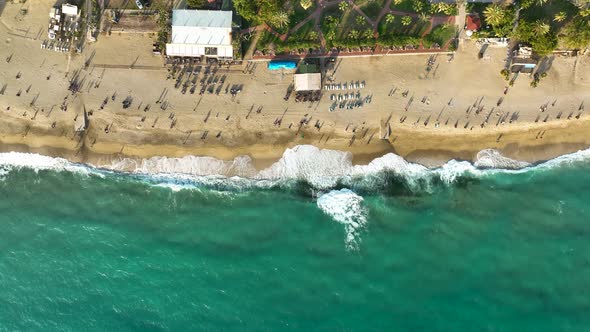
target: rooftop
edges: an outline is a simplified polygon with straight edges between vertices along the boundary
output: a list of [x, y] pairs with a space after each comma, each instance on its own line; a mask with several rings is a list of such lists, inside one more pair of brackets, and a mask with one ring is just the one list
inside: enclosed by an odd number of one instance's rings
[[476, 14], [470, 14], [466, 16], [466, 29], [469, 30], [474, 31], [478, 31], [481, 27], [481, 21], [478, 15]]
[[321, 89], [321, 73], [307, 73], [305, 74], [295, 74], [294, 79], [295, 91], [313, 91]]
[[231, 45], [231, 33], [232, 11], [188, 10], [173, 10], [172, 25], [172, 44], [186, 44], [208, 46], [227, 45]]
[[193, 10], [179, 9], [177, 10], [173, 10], [172, 21], [172, 26], [183, 27], [219, 28], [227, 28], [231, 29], [232, 19], [232, 11], [220, 11], [198, 10]]

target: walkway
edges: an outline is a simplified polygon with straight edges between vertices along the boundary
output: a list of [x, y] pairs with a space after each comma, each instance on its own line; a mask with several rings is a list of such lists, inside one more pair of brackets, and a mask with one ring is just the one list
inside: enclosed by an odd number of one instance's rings
[[459, 39], [458, 47], [459, 45], [460, 49], [463, 45], [464, 35], [465, 31], [464, 30], [465, 26], [466, 14], [466, 4], [463, 2], [459, 4], [458, 13], [459, 14], [455, 17], [455, 21], [458, 33]]

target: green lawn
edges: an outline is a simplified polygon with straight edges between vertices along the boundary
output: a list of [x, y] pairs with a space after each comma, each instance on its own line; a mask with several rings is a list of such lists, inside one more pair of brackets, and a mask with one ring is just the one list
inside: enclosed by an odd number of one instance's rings
[[428, 29], [430, 25], [430, 21], [423, 22], [416, 18], [412, 18], [412, 23], [407, 26], [403, 26], [401, 20], [403, 16], [398, 16], [396, 15], [393, 23], [387, 24], [384, 19], [380, 22], [378, 29], [380, 36], [399, 35], [404, 35], [408, 36], [421, 37], [424, 32]]
[[367, 1], [363, 4], [362, 5], [358, 3], [357, 4], [364, 13], [369, 17], [374, 20], [376, 20], [379, 14], [384, 7], [384, 5], [386, 1], [384, 0], [374, 0], [372, 1]]
[[357, 17], [360, 17], [364, 19], [364, 17], [353, 10], [349, 10], [344, 13], [340, 22], [338, 30], [336, 34], [338, 39], [345, 39], [349, 36], [350, 31], [355, 30], [362, 32], [366, 31], [367, 29], [371, 29], [371, 25], [365, 20], [364, 23], [360, 24], [357, 21]]
[[[311, 38], [310, 33], [314, 31], [314, 22], [315, 21], [311, 20], [299, 28], [296, 32], [289, 36], [289, 40], [312, 40], [315, 38]], [[317, 40], [317, 38], [314, 39]]]
[[315, 1], [313, 6], [312, 6], [306, 10], [302, 8], [299, 1], [292, 1], [293, 5], [293, 12], [289, 17], [290, 20], [289, 25], [289, 29], [293, 28], [296, 25], [305, 19], [315, 11], [316, 8]]
[[[402, 0], [399, 4], [395, 4], [393, 0], [391, 4], [391, 9], [393, 10], [406, 12], [410, 13], [414, 13], [418, 12], [414, 9], [413, 0]], [[424, 8], [428, 9], [426, 8], [430, 5], [425, 1], [422, 1], [423, 3]]]
[[442, 47], [450, 40], [456, 36], [456, 27], [453, 25], [446, 25], [442, 24], [444, 25], [439, 25], [432, 29], [432, 30], [429, 34], [425, 36], [425, 39], [434, 43], [438, 43]]

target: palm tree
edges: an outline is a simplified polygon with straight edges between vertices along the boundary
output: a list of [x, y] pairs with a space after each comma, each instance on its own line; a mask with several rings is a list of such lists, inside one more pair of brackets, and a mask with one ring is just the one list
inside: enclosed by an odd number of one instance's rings
[[545, 22], [541, 20], [538, 20], [534, 22], [533, 29], [534, 32], [540, 35], [544, 35], [547, 34], [550, 30], [550, 25]]
[[368, 39], [370, 39], [374, 37], [374, 35], [372, 29], [368, 28], [370, 29], [366, 29], [363, 33], [363, 38]]
[[500, 25], [505, 16], [505, 13], [504, 9], [497, 4], [492, 4], [487, 7], [483, 12], [485, 17], [486, 22], [493, 26], [496, 26]]
[[421, 22], [425, 22], [430, 21], [431, 17], [427, 14], [425, 13], [421, 13], [418, 18]]
[[564, 22], [562, 21], [566, 20], [567, 16], [566, 12], [562, 11], [555, 14], [554, 19], [555, 22]]
[[306, 10], [310, 8], [313, 4], [313, 1], [311, 0], [300, 0], [300, 4], [302, 8]]
[[334, 40], [336, 38], [336, 34], [335, 31], [329, 31], [325, 36], [327, 40]]
[[420, 11], [421, 13], [424, 8], [424, 3], [422, 1], [418, 0], [414, 0], [412, 4], [412, 7], [414, 11], [419, 13]]
[[410, 16], [404, 16], [403, 18], [402, 16], [401, 22], [403, 26], [407, 26], [411, 24], [412, 22], [412, 20]]
[[348, 37], [351, 39], [358, 39], [360, 35], [360, 32], [357, 30], [354, 29], [349, 32]]
[[395, 18], [395, 16], [393, 14], [389, 13], [385, 16], [385, 23], [388, 24], [392, 24], [394, 22]]
[[542, 6], [547, 3], [548, 0], [537, 0], [537, 4], [540, 6]]
[[271, 21], [273, 25], [275, 25], [279, 27], [283, 27], [289, 24], [290, 18], [289, 20], [289, 15], [284, 11], [280, 11], [271, 17]]
[[358, 15], [355, 19], [357, 25], [363, 26], [366, 22], [366, 20], [364, 16]]
[[394, 5], [398, 5], [402, 3], [404, 1], [402, 0], [393, 0]]
[[345, 11], [347, 10], [349, 5], [348, 2], [344, 1], [341, 1], [338, 5], [339, 10], [341, 11]]

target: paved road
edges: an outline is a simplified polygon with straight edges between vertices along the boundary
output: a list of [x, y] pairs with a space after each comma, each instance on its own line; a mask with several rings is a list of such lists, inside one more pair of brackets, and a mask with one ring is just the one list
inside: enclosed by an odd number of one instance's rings
[[465, 31], [464, 31], [466, 16], [466, 3], [462, 2], [459, 6], [458, 10], [458, 14], [455, 20], [459, 37], [458, 46], [460, 49], [463, 45], [463, 43], [465, 36]]

